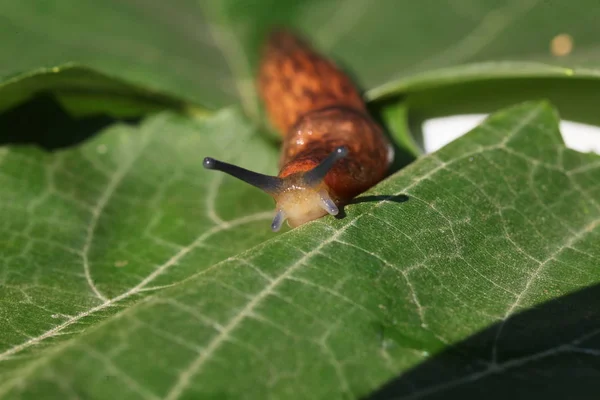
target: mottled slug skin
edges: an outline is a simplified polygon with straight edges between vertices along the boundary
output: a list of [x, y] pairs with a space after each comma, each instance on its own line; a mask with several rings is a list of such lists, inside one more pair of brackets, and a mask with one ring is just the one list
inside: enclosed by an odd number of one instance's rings
[[389, 142], [380, 128], [368, 114], [362, 98], [350, 79], [331, 61], [316, 52], [303, 40], [286, 30], [275, 30], [269, 37], [263, 50], [258, 79], [258, 88], [270, 120], [284, 138], [279, 177], [310, 170], [317, 165], [338, 146], [348, 146], [349, 156], [337, 162], [325, 179], [327, 190], [334, 201], [344, 203], [371, 187], [384, 178], [393, 156]]

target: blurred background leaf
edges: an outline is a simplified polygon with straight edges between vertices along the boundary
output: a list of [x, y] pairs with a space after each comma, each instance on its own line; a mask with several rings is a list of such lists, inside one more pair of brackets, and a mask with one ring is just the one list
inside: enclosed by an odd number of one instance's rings
[[[147, 87], [170, 92], [213, 109], [241, 100], [249, 114], [255, 116], [259, 107], [252, 85], [259, 46], [265, 33], [272, 25], [283, 24], [301, 30], [323, 51], [347, 67], [365, 89], [383, 88], [372, 91], [371, 97], [408, 91], [416, 83], [415, 76], [442, 68], [460, 67], [459, 69], [428, 75], [429, 87], [448, 80], [448, 74], [468, 80], [473, 76], [482, 78], [481, 69], [461, 67], [466, 64], [485, 62], [518, 61], [522, 63], [506, 65], [487, 64], [484, 75], [498, 79], [508, 76], [566, 76], [565, 69], [551, 66], [578, 68], [582, 76], [597, 76], [600, 65], [600, 48], [597, 42], [599, 10], [594, 0], [580, 0], [576, 5], [566, 0], [426, 0], [418, 2], [407, 0], [287, 0], [180, 0], [169, 2], [134, 0], [62, 0], [50, 2], [43, 0], [14, 1], [0, 4], [0, 35], [3, 39], [3, 51], [0, 55], [0, 77], [45, 66], [53, 66], [68, 62], [82, 63]], [[572, 39], [572, 49], [563, 56], [553, 56], [551, 42], [558, 34], [568, 34]], [[494, 93], [489, 93], [484, 100], [495, 98]]]

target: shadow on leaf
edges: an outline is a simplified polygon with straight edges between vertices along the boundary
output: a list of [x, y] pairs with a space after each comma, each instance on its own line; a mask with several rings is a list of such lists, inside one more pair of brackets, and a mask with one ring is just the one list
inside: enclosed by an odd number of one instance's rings
[[46, 150], [51, 151], [76, 145], [92, 137], [106, 127], [118, 121], [120, 122], [135, 123], [139, 122], [139, 118], [123, 118], [119, 119], [106, 115], [100, 114], [78, 118], [69, 114], [56, 99], [52, 94], [39, 94], [32, 99], [0, 114], [0, 146], [9, 144], [30, 145], [37, 145]]
[[399, 203], [403, 203], [409, 200], [409, 196], [402, 194], [398, 195], [366, 195], [358, 197], [353, 199], [346, 205], [340, 207], [339, 212], [336, 216], [337, 219], [342, 219], [346, 217], [345, 208], [346, 206], [355, 204], [371, 202], [378, 202], [385, 201]]
[[[503, 324], [499, 323], [455, 345], [394, 379], [369, 396], [364, 400], [401, 399], [497, 399], [520, 398], [569, 399], [596, 399], [600, 390], [600, 285], [595, 285], [545, 303], [511, 317]], [[496, 353], [494, 362], [494, 348]]]
[[361, 196], [353, 199], [349, 204], [356, 204], [369, 202], [373, 202], [386, 201], [398, 203], [403, 203], [409, 200], [409, 196], [402, 194], [398, 195], [371, 195]]

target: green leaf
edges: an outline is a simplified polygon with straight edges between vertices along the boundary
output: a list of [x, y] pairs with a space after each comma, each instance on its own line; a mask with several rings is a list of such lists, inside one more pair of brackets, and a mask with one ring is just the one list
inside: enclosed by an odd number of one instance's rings
[[140, 118], [164, 110], [173, 110], [189, 116], [207, 115], [205, 110], [166, 94], [142, 88], [85, 67], [73, 65], [65, 65], [50, 68], [43, 68], [0, 81], [0, 144], [36, 144], [46, 149], [56, 149], [74, 145], [96, 134], [104, 127], [113, 123], [117, 120], [135, 122]]
[[17, 75], [0, 82], [0, 113], [31, 100], [37, 96], [52, 96], [63, 106], [68, 113], [75, 117], [79, 117], [103, 113], [116, 117], [125, 117], [138, 116], [166, 109], [183, 110], [187, 109], [191, 110], [193, 106], [187, 105], [182, 101], [169, 95], [135, 86], [114, 77], [108, 76], [86, 67], [74, 65], [63, 65], [50, 68], [43, 68]]
[[[0, 394], [5, 398], [354, 398], [369, 394], [386, 382], [439, 354], [496, 323], [494, 332], [480, 348], [460, 347], [486, 374], [473, 374], [468, 368], [429, 371], [427, 385], [411, 382], [414, 397], [445, 393], [444, 380], [469, 387], [488, 375], [508, 379], [517, 367], [521, 385], [540, 371], [523, 368], [530, 360], [579, 367], [598, 353], [598, 295], [574, 324], [582, 329], [559, 333], [540, 329], [541, 317], [514, 325], [511, 317], [600, 282], [598, 237], [600, 233], [600, 157], [567, 150], [560, 139], [557, 114], [547, 103], [528, 103], [497, 113], [478, 128], [434, 154], [422, 158], [390, 177], [345, 210], [345, 219], [324, 218], [279, 235], [269, 231], [273, 202], [265, 195], [231, 178], [200, 168], [203, 155], [219, 157], [265, 173], [275, 173], [277, 150], [265, 144], [238, 111], [228, 109], [200, 122], [166, 112], [147, 119], [138, 127], [116, 124], [80, 147], [49, 154], [27, 146], [0, 149], [0, 238], [3, 288], [0, 292]], [[574, 380], [568, 388], [575, 397], [594, 386]], [[543, 333], [553, 340], [521, 341], [529, 332]], [[562, 319], [575, 316], [567, 307]]]
[[208, 31], [200, 10], [200, 2], [193, 0], [179, 0], [176, 7], [170, 7], [168, 3], [112, 0], [99, 2], [91, 0], [62, 0], [50, 2], [42, 0], [32, 0], [21, 2], [3, 2], [0, 6], [0, 35], [3, 39], [3, 51], [0, 57], [0, 77], [43, 67], [51, 67], [69, 62], [91, 66], [103, 72], [155, 90], [173, 93], [209, 108], [216, 108], [231, 102], [235, 97], [235, 86], [226, 64]]
[[[337, 60], [366, 91], [366, 97], [377, 102], [373, 107], [392, 128], [402, 127], [393, 132], [407, 161], [420, 154], [420, 122], [431, 117], [459, 113], [491, 112], [515, 103], [533, 99], [549, 99], [560, 111], [564, 118], [600, 125], [595, 105], [600, 99], [600, 53], [596, 48], [595, 21], [599, 15], [593, 0], [582, 0], [576, 8], [566, 2], [531, 0], [460, 0], [444, 3], [432, 0], [418, 2], [379, 0], [375, 6], [365, 0], [255, 0], [251, 2], [236, 0], [179, 0], [175, 2], [60, 0], [49, 3], [43, 0], [30, 0], [23, 2], [4, 2], [0, 7], [0, 35], [5, 49], [0, 56], [0, 79], [25, 71], [72, 62], [93, 67], [99, 71], [151, 90], [177, 95], [185, 105], [190, 102], [212, 110], [240, 101], [247, 115], [257, 122], [260, 118], [260, 103], [254, 88], [255, 70], [265, 33], [274, 25], [291, 26], [306, 35], [321, 51]], [[554, 56], [551, 50], [551, 42], [558, 34], [569, 34], [574, 48], [565, 56]], [[390, 111], [379, 104], [383, 99], [396, 103], [400, 96], [403, 100], [404, 115], [398, 115], [395, 103]]]
[[[598, 15], [593, 0], [585, 0], [574, 7], [569, 3], [532, 0], [488, 0], [478, 1], [462, 0], [443, 3], [433, 0], [418, 2], [383, 0], [374, 5], [367, 1], [312, 0], [303, 2], [264, 0], [255, 1], [256, 8], [242, 7], [246, 2], [242, 0], [213, 1], [213, 19], [231, 28], [248, 52], [253, 65], [258, 59], [257, 49], [265, 32], [273, 24], [285, 23], [307, 33], [324, 52], [332, 54], [358, 76], [366, 88], [388, 85], [394, 80], [403, 79], [415, 85], [426, 77], [446, 81], [458, 75], [464, 79], [469, 76], [478, 77], [548, 76], [573, 75], [577, 66], [579, 73], [598, 77], [600, 61], [594, 38], [597, 30], [590, 24]], [[574, 49], [566, 56], [560, 58], [551, 53], [551, 41], [560, 33], [571, 35]], [[482, 64], [484, 67], [460, 68], [464, 66]]]
[[392, 116], [396, 113], [399, 96], [411, 122], [403, 122], [404, 125], [410, 125], [410, 129], [400, 129], [396, 136], [401, 138], [400, 142], [417, 142], [422, 148], [422, 123], [429, 118], [452, 115], [486, 113], [526, 100], [537, 99], [548, 99], [560, 112], [562, 118], [594, 125], [600, 125], [600, 115], [597, 111], [597, 105], [600, 101], [600, 83], [597, 72], [582, 71], [572, 74], [565, 74], [563, 69], [552, 68], [556, 73], [538, 71], [531, 74], [514, 63], [509, 63], [504, 67], [498, 68], [495, 64], [485, 65], [476, 64], [436, 71], [397, 82], [392, 82], [368, 93], [372, 100], [371, 107], [386, 116], [387, 125], [391, 127], [395, 125]]
[[[567, 72], [598, 78], [600, 63], [595, 24], [599, 14], [595, 0], [580, 0], [575, 7], [567, 1], [516, 0], [458, 0], [450, 2], [380, 0], [375, 4], [366, 0], [253, 0], [179, 0], [175, 2], [151, 2], [136, 0], [62, 0], [51, 2], [43, 0], [5, 1], [0, 7], [0, 35], [3, 39], [3, 51], [0, 55], [0, 77], [40, 67], [72, 62], [82, 63], [142, 85], [178, 94], [211, 109], [220, 107], [240, 98], [249, 114], [255, 116], [259, 105], [252, 87], [259, 46], [266, 31], [276, 23], [294, 27], [308, 35], [323, 52], [336, 58], [356, 76], [364, 88], [371, 89], [371, 99], [387, 89], [373, 89], [382, 84], [384, 88], [415, 87], [424, 80], [434, 86], [440, 81], [497, 77], [563, 75]], [[550, 50], [551, 39], [563, 32], [573, 37], [573, 50], [568, 56], [554, 57]]]

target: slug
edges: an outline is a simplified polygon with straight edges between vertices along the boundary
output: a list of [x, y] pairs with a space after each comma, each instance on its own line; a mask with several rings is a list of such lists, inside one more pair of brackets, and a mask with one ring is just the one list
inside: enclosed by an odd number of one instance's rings
[[332, 61], [321, 55], [302, 39], [290, 31], [278, 29], [271, 32], [263, 48], [258, 71], [257, 87], [270, 121], [283, 137], [279, 176], [264, 175], [208, 157], [203, 160], [203, 167], [224, 172], [262, 190], [273, 197], [276, 203], [276, 213], [271, 226], [273, 231], [279, 231], [285, 219], [292, 228], [327, 215], [338, 215], [339, 208], [383, 179], [393, 160], [393, 148], [381, 128], [369, 115], [362, 97], [349, 78]]

